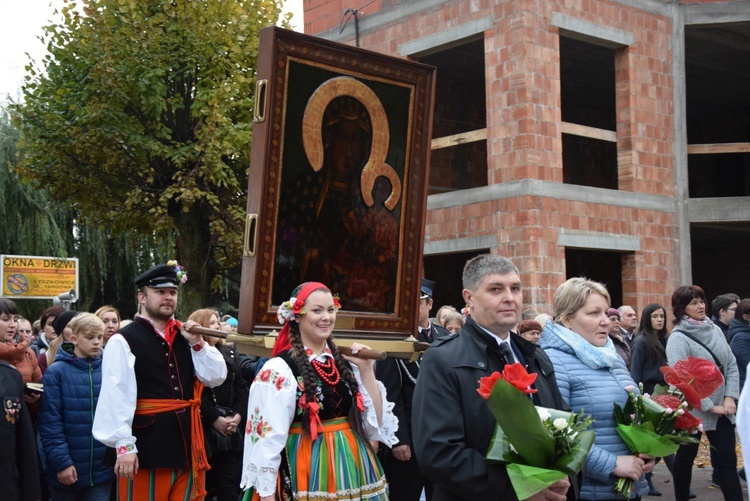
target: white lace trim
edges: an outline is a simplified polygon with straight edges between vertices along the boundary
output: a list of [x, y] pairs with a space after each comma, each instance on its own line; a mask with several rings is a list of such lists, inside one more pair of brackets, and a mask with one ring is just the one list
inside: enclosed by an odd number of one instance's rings
[[241, 485], [243, 489], [254, 487], [261, 497], [270, 495], [275, 492], [277, 482], [278, 472], [277, 468], [265, 467], [260, 468], [260, 474], [258, 467], [255, 463], [251, 463], [243, 466]]
[[353, 501], [370, 499], [383, 496], [386, 492], [386, 482], [385, 477], [381, 477], [377, 482], [365, 485], [355, 489], [342, 489], [333, 493], [322, 491], [300, 491], [295, 494], [295, 499], [329, 499], [333, 500], [344, 499]]
[[360, 383], [360, 389], [362, 393], [365, 408], [365, 412], [363, 418], [365, 429], [369, 439], [381, 442], [390, 447], [398, 443], [398, 439], [395, 434], [398, 429], [399, 425], [398, 419], [393, 412], [395, 404], [387, 400], [387, 392], [385, 387], [380, 381], [376, 381], [380, 391], [382, 406], [382, 415], [381, 424], [378, 426], [378, 418], [370, 395], [364, 390], [364, 386]]

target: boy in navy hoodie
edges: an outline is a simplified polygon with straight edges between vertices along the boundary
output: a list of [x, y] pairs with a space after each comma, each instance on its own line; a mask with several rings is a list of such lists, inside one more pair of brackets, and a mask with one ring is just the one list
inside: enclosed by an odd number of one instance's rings
[[46, 457], [46, 477], [52, 492], [52, 501], [108, 501], [115, 476], [113, 470], [103, 464], [106, 447], [92, 437], [92, 428], [94, 413], [101, 386], [101, 352], [105, 326], [95, 314], [80, 313], [69, 324], [72, 331], [71, 344], [64, 343], [42, 379], [44, 390], [38, 422], [43, 447]]

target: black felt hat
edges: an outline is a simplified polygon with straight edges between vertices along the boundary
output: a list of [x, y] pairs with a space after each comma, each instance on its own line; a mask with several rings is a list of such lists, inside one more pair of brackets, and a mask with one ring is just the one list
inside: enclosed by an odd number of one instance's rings
[[421, 281], [421, 289], [422, 299], [426, 296], [432, 297], [434, 293], [434, 289], [437, 282], [422, 278]]
[[178, 287], [179, 282], [175, 268], [166, 264], [161, 264], [155, 266], [137, 277], [136, 276], [135, 283], [138, 288], [146, 286], [154, 288], [174, 287]]

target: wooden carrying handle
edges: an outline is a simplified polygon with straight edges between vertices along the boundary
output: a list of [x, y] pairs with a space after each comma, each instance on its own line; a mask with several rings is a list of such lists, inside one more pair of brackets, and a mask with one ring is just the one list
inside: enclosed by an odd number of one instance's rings
[[359, 350], [356, 354], [353, 354], [350, 347], [341, 346], [337, 346], [337, 348], [342, 355], [353, 356], [364, 359], [371, 359], [381, 361], [385, 360], [388, 356], [387, 352], [377, 350], [367, 349], [363, 349]]
[[[353, 355], [350, 347], [342, 346], [336, 346], [340, 353], [348, 356], [355, 356], [359, 358], [384, 361], [387, 357], [387, 352], [383, 351], [368, 349], [359, 350], [355, 355]], [[196, 334], [227, 339], [228, 332], [207, 328], [196, 325], [187, 331], [192, 334]]]

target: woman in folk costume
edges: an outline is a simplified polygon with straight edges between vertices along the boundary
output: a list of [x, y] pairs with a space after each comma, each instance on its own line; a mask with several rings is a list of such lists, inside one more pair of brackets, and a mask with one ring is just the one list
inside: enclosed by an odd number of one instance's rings
[[[323, 283], [309, 282], [296, 287], [290, 300], [280, 306], [277, 315], [283, 327], [274, 346], [273, 357], [262, 368], [251, 385], [248, 407], [243, 463], [242, 486], [246, 490], [244, 498], [264, 501], [293, 499], [306, 500], [388, 500], [385, 476], [369, 441], [379, 441], [389, 445], [396, 442], [395, 433], [398, 423], [391, 410], [394, 405], [386, 400], [384, 386], [374, 378], [374, 361], [340, 355], [331, 337], [340, 302]], [[353, 343], [352, 352], [368, 348], [360, 343]]]

